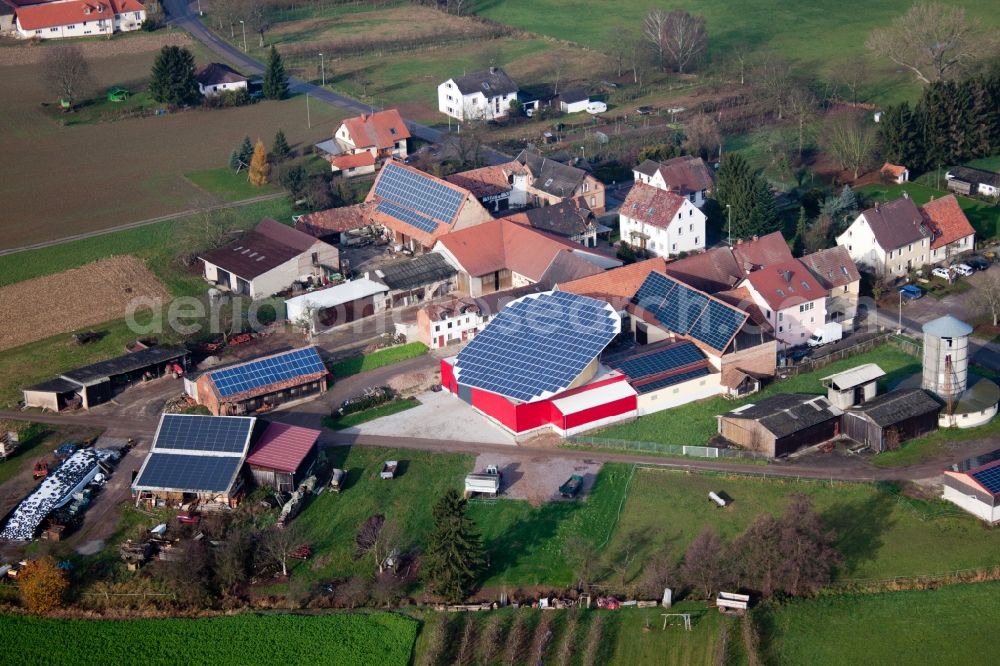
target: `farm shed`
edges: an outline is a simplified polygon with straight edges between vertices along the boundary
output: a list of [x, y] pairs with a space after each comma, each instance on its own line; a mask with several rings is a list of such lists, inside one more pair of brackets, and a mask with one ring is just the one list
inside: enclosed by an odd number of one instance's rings
[[938, 414], [942, 406], [924, 390], [915, 388], [892, 391], [846, 411], [842, 419], [843, 434], [860, 443], [865, 444], [876, 452], [883, 452], [893, 444], [897, 446], [901, 442], [937, 429]]
[[326, 380], [328, 372], [315, 346], [308, 346], [206, 371], [195, 382], [197, 404], [206, 406], [214, 415], [239, 415], [268, 410], [280, 405], [319, 395], [326, 391]]
[[1000, 460], [995, 460], [963, 471], [945, 470], [942, 497], [990, 524], [1000, 522]]
[[877, 392], [877, 380], [885, 376], [885, 372], [877, 364], [865, 364], [843, 372], [822, 378], [822, 383], [827, 389], [827, 396], [830, 402], [841, 409], [847, 409], [856, 405], [861, 405], [874, 398]]
[[291, 298], [285, 301], [287, 319], [291, 322], [297, 322], [311, 317], [313, 332], [318, 332], [373, 315], [384, 310], [389, 289], [386, 285], [366, 278], [360, 278]]
[[176, 346], [153, 346], [148, 348], [69, 371], [56, 378], [23, 389], [24, 405], [55, 411], [78, 407], [88, 409], [108, 401], [116, 395], [134, 384], [169, 373], [177, 366], [186, 371], [189, 352], [184, 347]]
[[137, 503], [152, 506], [178, 505], [194, 501], [210, 504], [220, 508], [235, 507], [241, 498], [244, 488], [241, 471], [253, 433], [256, 419], [251, 417], [206, 416], [199, 415], [162, 414], [152, 445], [132, 485], [132, 491]]
[[745, 405], [718, 416], [718, 433], [727, 440], [745, 449], [774, 457], [784, 456], [802, 448], [818, 444], [838, 436], [842, 410], [833, 405], [823, 396], [796, 394], [778, 394], [754, 403]]
[[321, 433], [317, 430], [280, 423], [270, 423], [263, 433], [246, 460], [249, 469], [255, 481], [259, 486], [272, 488], [280, 492], [293, 492], [309, 472], [316, 460], [317, 448], [317, 441]]
[[388, 295], [393, 307], [412, 305], [437, 297], [443, 296], [452, 291], [457, 271], [440, 253], [430, 253], [414, 258], [385, 264], [376, 271], [376, 275], [390, 290]]
[[584, 89], [573, 89], [559, 95], [559, 100], [560, 110], [564, 113], [574, 113], [586, 111], [587, 107], [590, 102], [590, 98]]

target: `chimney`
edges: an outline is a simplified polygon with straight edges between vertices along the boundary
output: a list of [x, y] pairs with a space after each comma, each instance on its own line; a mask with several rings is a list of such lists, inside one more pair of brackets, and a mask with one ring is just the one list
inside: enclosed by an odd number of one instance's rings
[[490, 66], [489, 71], [490, 74], [492, 75], [496, 73], [496, 69], [494, 66]]
[[874, 208], [875, 212], [878, 212], [880, 208], [880, 205], [878, 201], [876, 201], [874, 205]]

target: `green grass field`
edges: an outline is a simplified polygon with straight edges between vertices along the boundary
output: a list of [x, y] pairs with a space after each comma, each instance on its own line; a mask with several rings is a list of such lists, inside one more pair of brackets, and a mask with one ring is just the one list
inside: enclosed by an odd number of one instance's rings
[[675, 445], [702, 445], [717, 433], [717, 428], [715, 416], [744, 404], [778, 393], [826, 393], [820, 382], [821, 378], [865, 363], [877, 363], [888, 373], [881, 385], [882, 390], [900, 378], [919, 371], [919, 360], [893, 347], [881, 347], [875, 350], [833, 363], [817, 371], [800, 375], [772, 383], [757, 395], [734, 401], [719, 397], [710, 398], [642, 417], [632, 422], [617, 425], [592, 433], [595, 439], [613, 439]]
[[[640, 560], [667, 551], [670, 557], [681, 558], [688, 542], [706, 526], [712, 526], [725, 540], [737, 536], [761, 513], [781, 514], [791, 492], [804, 492], [811, 496], [827, 527], [838, 533], [837, 546], [844, 558], [837, 580], [862, 580], [942, 573], [963, 569], [1000, 565], [1000, 534], [951, 504], [940, 500], [924, 501], [897, 495], [892, 487], [858, 483], [838, 483], [782, 480], [730, 475], [691, 474], [680, 471], [639, 470], [632, 482], [618, 528], [604, 552], [613, 559], [627, 539], [639, 539], [642, 546]], [[708, 500], [708, 491], [726, 492], [734, 501], [723, 510]], [[632, 574], [637, 576], [641, 567], [637, 564]]]
[[281, 191], [279, 187], [272, 183], [259, 187], [251, 184], [248, 179], [248, 172], [244, 170], [238, 173], [227, 166], [185, 174], [186, 178], [205, 191], [217, 195], [225, 201], [237, 201], [275, 192]]
[[[977, 241], [1000, 238], [1000, 207], [992, 206], [974, 199], [958, 196], [959, 204], [975, 229]], [[873, 184], [858, 188], [858, 192], [868, 197], [881, 201], [895, 200], [905, 192], [910, 196], [917, 205], [923, 205], [933, 197], [937, 199], [950, 193], [918, 182], [899, 185]], [[933, 181], [934, 173], [927, 175]]]
[[346, 359], [336, 363], [331, 368], [334, 378], [341, 378], [394, 364], [426, 354], [428, 350], [424, 343], [414, 342]]
[[880, 454], [873, 459], [874, 464], [883, 467], [892, 467], [916, 464], [933, 459], [948, 449], [949, 445], [959, 442], [982, 438], [992, 437], [996, 438], [1000, 437], [1000, 419], [994, 419], [988, 423], [975, 428], [963, 429], [942, 429], [921, 437], [906, 442], [896, 451], [890, 451]]
[[100, 620], [55, 620], [7, 615], [0, 616], [0, 645], [7, 664], [96, 665], [115, 663], [137, 663], [166, 666], [181, 663], [245, 665], [251, 663], [289, 664], [306, 662], [365, 666], [371, 664], [406, 666], [410, 661], [418, 623], [402, 615], [386, 613], [338, 613], [312, 616], [246, 614], [227, 617], [186, 619]]
[[324, 417], [322, 426], [334, 430], [340, 430], [356, 426], [375, 419], [394, 414], [414, 408], [420, 404], [414, 397], [407, 399], [397, 399], [376, 407], [346, 415], [340, 418]]
[[994, 615], [1000, 582], [946, 586], [936, 590], [897, 592], [873, 595], [827, 597], [795, 601], [775, 608], [763, 607], [753, 614], [761, 629], [769, 663], [796, 664], [813, 664], [817, 666], [868, 664], [995, 664], [996, 623]]

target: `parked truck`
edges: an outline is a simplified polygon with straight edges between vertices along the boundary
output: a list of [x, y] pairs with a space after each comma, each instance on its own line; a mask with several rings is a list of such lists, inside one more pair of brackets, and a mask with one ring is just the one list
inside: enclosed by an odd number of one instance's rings
[[817, 331], [809, 338], [807, 343], [809, 347], [818, 347], [841, 340], [843, 336], [843, 330], [841, 324], [835, 322], [831, 322], [826, 324]]
[[380, 472], [380, 478], [388, 480], [394, 478], [398, 467], [398, 461], [393, 460], [389, 460], [384, 462]]
[[468, 498], [474, 495], [485, 495], [491, 497], [496, 497], [500, 492], [502, 480], [502, 476], [497, 465], [491, 464], [486, 466], [485, 471], [468, 474], [465, 478], [465, 497]]

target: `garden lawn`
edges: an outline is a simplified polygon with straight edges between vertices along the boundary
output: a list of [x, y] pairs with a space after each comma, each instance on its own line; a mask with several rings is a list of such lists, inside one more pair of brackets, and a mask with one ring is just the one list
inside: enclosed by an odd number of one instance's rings
[[[1000, 532], [986, 528], [981, 522], [943, 500], [923, 501], [896, 494], [894, 486], [857, 483], [795, 481], [735, 475], [693, 474], [676, 471], [639, 469], [632, 482], [618, 528], [604, 553], [610, 563], [628, 540], [640, 544], [640, 556], [630, 575], [639, 576], [643, 558], [667, 556], [679, 560], [691, 539], [707, 526], [713, 528], [725, 540], [732, 540], [764, 512], [780, 516], [792, 492], [804, 492], [812, 498], [827, 528], [837, 533], [836, 545], [844, 559], [836, 580], [863, 580], [943, 573], [951, 571], [1000, 565]], [[734, 500], [723, 509], [708, 500], [709, 491], [724, 492]]]
[[348, 414], [340, 418], [328, 417], [323, 417], [323, 426], [333, 430], [340, 430], [352, 427], [375, 419], [394, 414], [416, 407], [421, 403], [414, 398], [399, 399], [358, 412]]
[[879, 382], [881, 392], [903, 377], [920, 371], [919, 359], [892, 347], [883, 346], [878, 349], [830, 364], [816, 371], [799, 375], [773, 383], [759, 393], [740, 400], [733, 401], [720, 396], [698, 401], [638, 418], [632, 422], [617, 425], [594, 432], [587, 440], [599, 445], [614, 443], [606, 440], [621, 440], [673, 445], [703, 445], [717, 433], [716, 415], [732, 410], [740, 405], [755, 402], [777, 393], [796, 393], [825, 394], [820, 378], [866, 363], [877, 363], [888, 375]]
[[[992, 239], [1000, 239], [1000, 207], [992, 206], [978, 200], [957, 195], [958, 203], [975, 229], [977, 241]], [[927, 203], [932, 197], [939, 198], [950, 193], [917, 183], [896, 184], [888, 185], [879, 183], [865, 186], [858, 188], [858, 192], [882, 202], [898, 199], [905, 191], [918, 206]]]
[[965, 166], [987, 170], [996, 172], [1000, 171], [1000, 154], [988, 157], [972, 160], [966, 163]]
[[1000, 582], [948, 586], [935, 590], [895, 592], [871, 595], [845, 596], [826, 596], [809, 600], [797, 600], [778, 607], [762, 607], [753, 614], [762, 629], [764, 647], [770, 663], [827, 665], [880, 664], [995, 664], [996, 626], [995, 612]]
[[[218, 196], [226, 201], [237, 201], [281, 191], [280, 187], [274, 184], [267, 184], [259, 187], [251, 184], [248, 179], [248, 171], [244, 169], [238, 173], [226, 166], [217, 168], [185, 174], [186, 178], [205, 191]], [[272, 164], [272, 175], [277, 167]]]
[[426, 354], [429, 350], [423, 343], [413, 342], [354, 357], [335, 363], [332, 368], [332, 373], [335, 379], [361, 373], [397, 363]]
[[367, 666], [371, 664], [405, 666], [409, 664], [418, 622], [399, 614], [383, 613], [331, 613], [322, 615], [251, 615], [190, 619], [94, 620], [58, 620], [8, 615], [0, 616], [0, 645], [6, 664], [94, 665], [136, 663], [148, 665], [207, 664], [244, 666], [249, 663], [291, 664], [314, 663]]

